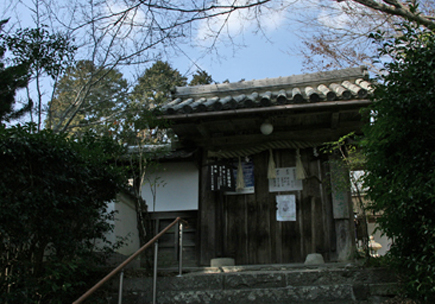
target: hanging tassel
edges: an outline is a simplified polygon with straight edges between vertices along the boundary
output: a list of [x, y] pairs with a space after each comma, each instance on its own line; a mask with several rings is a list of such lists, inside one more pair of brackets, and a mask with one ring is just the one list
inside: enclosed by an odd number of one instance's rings
[[267, 178], [270, 179], [275, 179], [276, 177], [276, 166], [273, 158], [273, 154], [271, 149], [269, 149], [270, 154], [268, 167]]
[[239, 156], [238, 161], [237, 177], [236, 184], [236, 190], [241, 190], [245, 188], [245, 184], [244, 180], [243, 169], [241, 161], [241, 159]]
[[300, 151], [298, 148], [296, 151], [296, 179], [301, 180], [302, 180], [306, 178], [306, 173], [303, 166], [301, 159]]

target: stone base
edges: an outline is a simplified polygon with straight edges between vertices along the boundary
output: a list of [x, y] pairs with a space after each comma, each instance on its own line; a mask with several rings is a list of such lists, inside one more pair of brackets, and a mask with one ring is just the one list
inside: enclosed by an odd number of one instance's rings
[[313, 254], [308, 254], [304, 263], [306, 265], [316, 265], [323, 264], [325, 263], [322, 255], [317, 253], [311, 253]]
[[210, 266], [213, 267], [219, 267], [230, 266], [234, 266], [235, 264], [235, 260], [232, 258], [214, 258], [216, 259], [211, 259]]
[[[157, 298], [159, 303], [169, 304], [220, 304], [224, 303], [233, 304], [262, 304], [266, 303], [281, 304], [287, 303], [308, 304], [378, 304], [397, 295], [397, 279], [392, 272], [382, 268], [370, 268], [350, 267], [335, 264], [313, 266], [290, 267], [284, 270], [282, 265], [277, 265], [275, 271], [264, 265], [258, 265], [256, 271], [250, 267], [245, 268], [241, 266], [214, 268], [215, 273], [209, 273], [210, 267], [203, 267], [203, 271], [187, 272], [180, 276], [163, 276], [158, 278]], [[124, 281], [124, 292], [123, 297], [124, 303], [151, 303], [153, 280], [151, 276], [143, 277], [137, 274], [130, 277], [127, 272]], [[109, 288], [111, 300], [108, 299], [108, 304], [116, 304], [118, 299], [119, 279], [114, 277], [109, 285], [104, 285]], [[224, 271], [230, 268], [235, 268], [233, 272]]]

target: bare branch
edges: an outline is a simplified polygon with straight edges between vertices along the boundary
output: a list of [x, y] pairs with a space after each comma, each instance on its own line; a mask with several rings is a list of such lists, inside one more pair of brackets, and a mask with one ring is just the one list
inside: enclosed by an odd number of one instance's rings
[[377, 11], [383, 12], [392, 15], [402, 17], [407, 20], [413, 21], [417, 22], [431, 30], [435, 32], [435, 21], [433, 16], [426, 16], [421, 14], [418, 10], [414, 12], [410, 10], [409, 6], [395, 0], [383, 0], [384, 3], [371, 0], [348, 0], [353, 1]]

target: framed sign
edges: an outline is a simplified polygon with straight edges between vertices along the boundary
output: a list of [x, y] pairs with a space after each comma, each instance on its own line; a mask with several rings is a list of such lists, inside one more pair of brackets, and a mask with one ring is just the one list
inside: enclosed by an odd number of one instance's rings
[[276, 179], [269, 179], [269, 192], [290, 191], [294, 191], [303, 190], [303, 185], [302, 180], [296, 180], [296, 167], [288, 167], [284, 168], [276, 168]]
[[296, 199], [295, 195], [278, 195], [277, 197], [276, 195], [277, 211], [277, 221], [296, 221]]

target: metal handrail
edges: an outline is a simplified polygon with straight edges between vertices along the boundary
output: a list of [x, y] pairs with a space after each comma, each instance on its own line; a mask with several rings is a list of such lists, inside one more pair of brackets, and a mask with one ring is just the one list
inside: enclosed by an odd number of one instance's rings
[[[177, 223], [183, 220], [178, 216], [174, 221], [165, 228], [155, 236], [148, 242], [123, 262], [97, 283], [80, 297], [75, 301], [71, 304], [77, 304], [81, 303], [99, 288], [116, 274], [120, 271], [140, 254], [154, 243], [164, 234]], [[181, 269], [180, 272], [181, 275]]]

